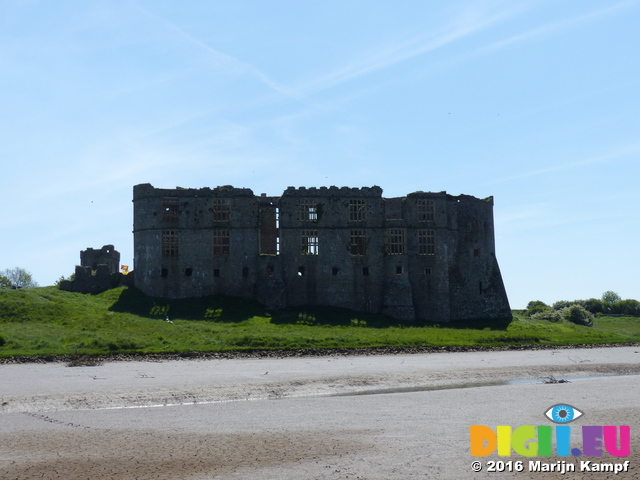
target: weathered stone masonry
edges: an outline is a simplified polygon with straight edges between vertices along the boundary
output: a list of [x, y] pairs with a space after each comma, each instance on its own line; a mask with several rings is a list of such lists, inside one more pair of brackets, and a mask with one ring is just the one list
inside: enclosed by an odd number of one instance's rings
[[63, 290], [84, 293], [99, 293], [114, 287], [122, 283], [122, 276], [119, 272], [120, 260], [120, 253], [116, 251], [113, 245], [105, 245], [100, 249], [88, 248], [80, 252], [80, 265], [75, 267], [75, 272], [73, 281], [65, 280], [61, 282], [60, 287]]
[[368, 312], [381, 312], [396, 318], [441, 321], [488, 318], [509, 318], [511, 313], [495, 254], [492, 197], [481, 199], [466, 195], [454, 196], [444, 193], [414, 192], [402, 198], [383, 198], [381, 187], [347, 188], [289, 188], [279, 197], [257, 196], [249, 189], [228, 186], [198, 189], [157, 189], [148, 184], [134, 186], [134, 283], [146, 294], [171, 298], [186, 298], [217, 294], [254, 298], [272, 308], [301, 305], [328, 305]]

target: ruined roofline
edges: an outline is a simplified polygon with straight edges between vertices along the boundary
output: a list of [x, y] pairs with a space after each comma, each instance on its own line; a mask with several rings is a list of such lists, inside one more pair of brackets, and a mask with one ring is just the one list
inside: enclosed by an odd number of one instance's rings
[[458, 196], [449, 194], [445, 191], [437, 192], [433, 192], [418, 191], [407, 194], [407, 198], [425, 198], [444, 197], [450, 200], [463, 201], [480, 201], [484, 202], [489, 203], [493, 206], [493, 195], [485, 198], [481, 198], [470, 195], [463, 194], [457, 195]]
[[107, 254], [111, 253], [116, 250], [115, 249], [114, 245], [110, 244], [109, 245], [105, 245], [99, 249], [95, 249], [91, 247], [87, 247], [84, 251], [85, 252], [93, 253], [94, 252], [98, 252], [107, 253]]
[[230, 185], [218, 186], [214, 188], [204, 187], [199, 189], [178, 187], [174, 189], [166, 189], [153, 187], [153, 185], [147, 183], [134, 186], [134, 200], [149, 197], [156, 197], [160, 195], [169, 197], [192, 196], [210, 196], [214, 197], [231, 195], [236, 196], [254, 196], [253, 190], [247, 188], [238, 188]]
[[473, 201], [485, 202], [493, 205], [493, 197], [479, 198], [471, 195], [461, 194], [456, 196], [448, 194], [446, 191], [436, 192], [415, 191], [408, 194], [404, 197], [382, 197], [383, 190], [380, 186], [363, 187], [359, 188], [351, 187], [324, 186], [320, 187], [297, 187], [289, 186], [280, 196], [255, 195], [250, 188], [238, 188], [230, 185], [218, 186], [213, 188], [207, 187], [197, 189], [177, 187], [173, 189], [165, 189], [153, 187], [150, 183], [134, 185], [134, 200], [143, 198], [160, 196], [173, 197], [209, 196], [213, 197], [236, 196], [253, 196], [260, 199], [264, 202], [276, 202], [283, 197], [331, 197], [340, 196], [378, 198], [384, 199], [411, 198], [444, 198], [458, 202]]
[[297, 188], [289, 186], [281, 195], [269, 196], [265, 194], [255, 195], [251, 189], [247, 188], [237, 188], [230, 185], [220, 186], [214, 188], [206, 187], [198, 189], [178, 187], [174, 189], [167, 189], [157, 188], [148, 183], [134, 186], [134, 199], [139, 199], [147, 197], [168, 196], [176, 197], [185, 196], [254, 196], [258, 198], [273, 200], [286, 196], [341, 196], [372, 197], [381, 198], [382, 194], [382, 188], [377, 186], [357, 188], [330, 186], [332, 187], [301, 187]]

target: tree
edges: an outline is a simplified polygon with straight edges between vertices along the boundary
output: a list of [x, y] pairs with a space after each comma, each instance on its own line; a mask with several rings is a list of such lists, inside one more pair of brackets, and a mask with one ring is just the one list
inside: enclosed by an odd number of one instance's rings
[[25, 288], [36, 287], [39, 285], [33, 279], [32, 275], [24, 269], [17, 267], [10, 269], [6, 269], [0, 273], [0, 285], [4, 287], [7, 281], [8, 283], [7, 287], [14, 288]]
[[2, 275], [0, 275], [0, 288], [11, 288], [12, 285], [10, 280], [6, 277]]
[[620, 301], [621, 297], [616, 293], [612, 291], [605, 291], [602, 296], [602, 302], [608, 304], [613, 304]]
[[75, 272], [68, 277], [61, 276], [57, 281], [55, 285], [55, 286], [60, 287], [61, 283], [65, 281], [69, 281], [73, 282], [75, 279]]

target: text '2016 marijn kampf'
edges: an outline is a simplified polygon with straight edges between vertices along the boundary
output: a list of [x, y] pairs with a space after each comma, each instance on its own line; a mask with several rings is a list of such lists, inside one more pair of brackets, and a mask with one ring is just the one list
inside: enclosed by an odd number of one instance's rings
[[611, 472], [615, 474], [628, 471], [630, 462], [628, 461], [616, 463], [598, 462], [594, 462], [587, 460], [576, 463], [568, 463], [565, 461], [559, 461], [555, 462], [529, 461], [529, 472], [557, 472], [561, 474], [568, 472]]

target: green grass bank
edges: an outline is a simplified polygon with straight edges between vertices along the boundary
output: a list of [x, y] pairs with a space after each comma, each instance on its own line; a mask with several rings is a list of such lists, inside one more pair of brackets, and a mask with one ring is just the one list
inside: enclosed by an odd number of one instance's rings
[[511, 323], [427, 324], [402, 323], [384, 316], [360, 313], [341, 309], [317, 307], [295, 308], [269, 313], [258, 303], [229, 297], [209, 297], [200, 299], [174, 300], [151, 298], [132, 288], [118, 288], [96, 295], [79, 294], [61, 291], [54, 286], [16, 290], [0, 289], [0, 358], [57, 355], [166, 354], [189, 352], [222, 352], [238, 350], [354, 349], [377, 347], [497, 347], [511, 345], [536, 346], [640, 343], [640, 317], [597, 317], [592, 327], [530, 319], [516, 312]]

